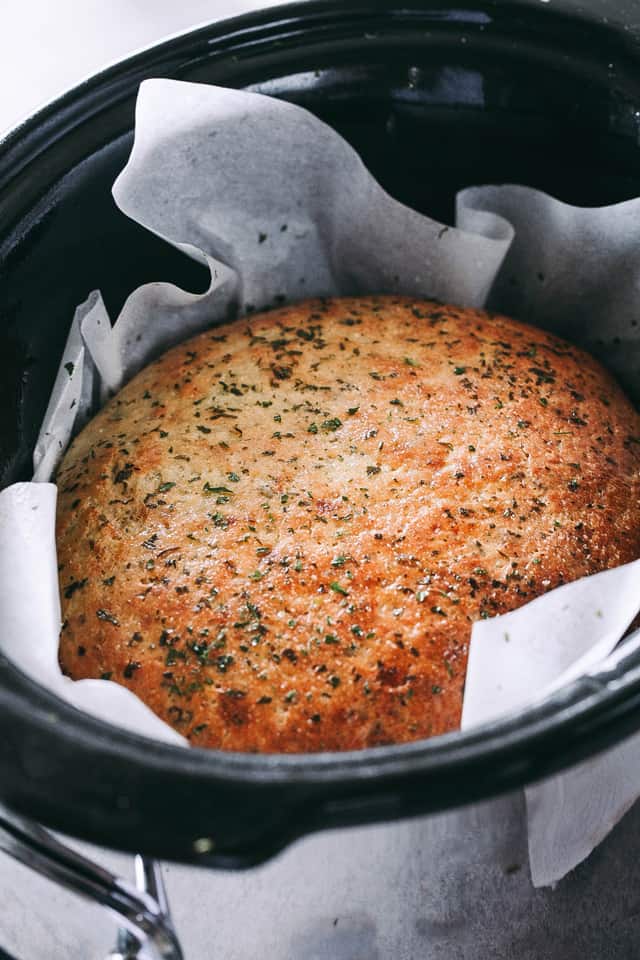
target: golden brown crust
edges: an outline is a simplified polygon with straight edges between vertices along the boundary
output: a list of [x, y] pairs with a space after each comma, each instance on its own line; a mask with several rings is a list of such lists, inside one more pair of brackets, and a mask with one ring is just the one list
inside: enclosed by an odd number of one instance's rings
[[502, 317], [398, 297], [308, 301], [209, 331], [175, 348], [135, 377], [75, 439], [59, 471], [58, 543], [64, 620], [60, 652], [63, 668], [74, 678], [107, 676], [129, 687], [195, 745], [247, 751], [312, 751], [355, 748], [418, 739], [458, 726], [471, 622], [509, 610], [560, 584], [640, 556], [640, 419], [620, 389], [592, 358], [548, 333]]

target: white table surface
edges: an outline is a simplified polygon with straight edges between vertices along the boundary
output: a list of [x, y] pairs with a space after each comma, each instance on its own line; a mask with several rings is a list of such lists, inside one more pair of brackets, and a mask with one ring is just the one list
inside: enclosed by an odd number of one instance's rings
[[37, 108], [100, 69], [142, 48], [201, 24], [253, 10], [276, 5], [277, 0], [0, 0], [0, 134], [11, 128]]

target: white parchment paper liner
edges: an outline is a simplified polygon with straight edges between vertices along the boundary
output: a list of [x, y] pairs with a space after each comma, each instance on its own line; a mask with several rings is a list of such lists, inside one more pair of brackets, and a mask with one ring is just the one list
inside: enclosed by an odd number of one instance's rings
[[[524, 187], [469, 188], [458, 196], [455, 229], [441, 225], [392, 200], [374, 181], [355, 152], [334, 131], [300, 108], [252, 93], [156, 79], [140, 86], [133, 154], [113, 188], [117, 204], [128, 215], [211, 269], [210, 288], [195, 296], [166, 283], [149, 284], [131, 293], [113, 328], [98, 292], [77, 309], [34, 455], [34, 484], [16, 484], [0, 493], [0, 603], [7, 626], [1, 649], [34, 678], [78, 707], [114, 723], [172, 742], [185, 742], [126, 689], [108, 681], [72, 681], [62, 677], [56, 660], [60, 618], [54, 533], [56, 487], [49, 482], [70, 439], [103, 400], [168, 346], [230, 316], [309, 296], [394, 292], [501, 310], [560, 333], [598, 354], [638, 398], [640, 338], [635, 304], [640, 283], [640, 203], [636, 200], [606, 208], [581, 210]], [[465, 728], [526, 706], [574, 676], [587, 672], [614, 648], [640, 608], [640, 561], [563, 587], [510, 614], [474, 625], [462, 723]], [[535, 885], [554, 883], [591, 851], [640, 794], [640, 737], [526, 792], [532, 876]]]

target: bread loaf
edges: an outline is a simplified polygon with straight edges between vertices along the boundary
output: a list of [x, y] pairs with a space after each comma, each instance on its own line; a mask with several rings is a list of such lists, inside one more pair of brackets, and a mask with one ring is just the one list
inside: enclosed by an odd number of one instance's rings
[[107, 678], [129, 687], [194, 745], [230, 750], [271, 752], [341, 750], [415, 740], [458, 727], [472, 622], [504, 613], [566, 582], [640, 557], [640, 418], [614, 381], [593, 358], [549, 333], [501, 316], [406, 298], [377, 297], [307, 301], [212, 329], [169, 351], [126, 385], [75, 438], [59, 469], [58, 539], [63, 618], [59, 659], [71, 678]]

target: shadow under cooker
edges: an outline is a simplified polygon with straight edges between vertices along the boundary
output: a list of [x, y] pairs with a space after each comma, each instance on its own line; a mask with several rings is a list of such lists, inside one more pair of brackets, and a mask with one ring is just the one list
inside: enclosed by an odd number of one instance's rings
[[[75, 307], [92, 289], [99, 288], [113, 317], [134, 287], [160, 278], [197, 292], [208, 286], [207, 271], [124, 217], [116, 208], [109, 191], [131, 148], [135, 96], [140, 80], [154, 75], [247, 88], [302, 104], [338, 130], [356, 148], [373, 174], [394, 197], [444, 222], [452, 222], [454, 193], [470, 183], [513, 182], [534, 186], [576, 205], [604, 205], [640, 195], [640, 34], [603, 24], [604, 4], [591, 3], [592, 13], [568, 0], [548, 8], [539, 3], [475, 0], [460, 7], [432, 2], [364, 4], [334, 1], [292, 5], [206, 27], [126, 60], [74, 90], [13, 132], [0, 146], [0, 467], [3, 485], [30, 477], [31, 454]], [[98, 843], [162, 857], [221, 866], [247, 865], [265, 858], [296, 836], [319, 827], [420, 815], [493, 795], [564, 767], [640, 727], [640, 659], [629, 657], [602, 673], [601, 682], [580, 680], [539, 708], [476, 732], [357, 753], [310, 756], [248, 756], [168, 747], [107, 726], [61, 703], [0, 657], [0, 702], [4, 735], [0, 743], [0, 797], [8, 806], [47, 825]], [[197, 853], [193, 840], [211, 836], [216, 843], [209, 852]]]

